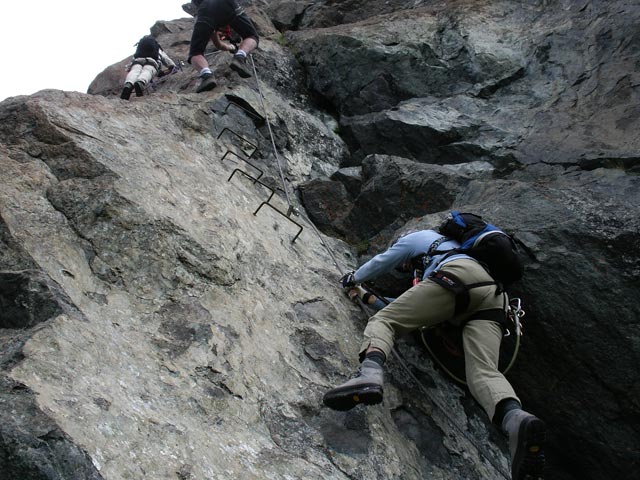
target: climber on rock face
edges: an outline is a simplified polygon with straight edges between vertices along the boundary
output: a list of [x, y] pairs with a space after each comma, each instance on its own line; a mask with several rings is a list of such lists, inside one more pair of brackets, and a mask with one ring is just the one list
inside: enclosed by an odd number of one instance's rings
[[[219, 50], [233, 52], [234, 56], [230, 66], [243, 78], [251, 77], [251, 72], [246, 62], [247, 56], [258, 46], [259, 36], [251, 20], [241, 7], [237, 4], [236, 0], [191, 0], [197, 8], [196, 18], [191, 40], [188, 60], [199, 72], [200, 82], [196, 91], [201, 92], [215, 88], [216, 84], [204, 53], [210, 39]], [[228, 25], [243, 38], [237, 47], [231, 43], [221, 40], [219, 30]]]
[[136, 92], [136, 96], [143, 96], [144, 89], [149, 82], [159, 73], [163, 64], [170, 71], [176, 71], [176, 65], [173, 61], [162, 49], [156, 40], [151, 35], [146, 35], [140, 39], [136, 45], [137, 47], [131, 62], [127, 67], [128, 72], [121, 95], [121, 99], [128, 100], [134, 88]]
[[[496, 426], [508, 434], [512, 461], [512, 479], [517, 480], [535, 480], [543, 478], [546, 427], [543, 421], [522, 409], [520, 401], [509, 382], [498, 369], [500, 347], [507, 319], [508, 297], [480, 262], [459, 250], [461, 244], [434, 230], [422, 230], [405, 235], [384, 252], [376, 256], [356, 270], [343, 276], [339, 281], [351, 299], [364, 292], [357, 290], [358, 284], [376, 278], [397, 268], [405, 267], [418, 256], [423, 262], [424, 271], [413, 286], [370, 318], [365, 329], [360, 351], [360, 368], [354, 378], [326, 392], [323, 399], [325, 405], [335, 410], [347, 411], [359, 404], [371, 405], [381, 403], [383, 398], [383, 366], [393, 348], [396, 336], [445, 322], [463, 327], [463, 345], [466, 368], [466, 379], [470, 392], [483, 408]], [[378, 300], [373, 297], [363, 297], [364, 303], [371, 304]]]

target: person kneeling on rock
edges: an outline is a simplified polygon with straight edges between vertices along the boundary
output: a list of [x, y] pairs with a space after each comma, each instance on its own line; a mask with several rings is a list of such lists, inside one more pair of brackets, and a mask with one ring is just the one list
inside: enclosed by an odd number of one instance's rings
[[146, 35], [140, 39], [136, 45], [137, 47], [131, 62], [127, 67], [128, 74], [120, 97], [125, 100], [129, 100], [131, 93], [135, 88], [136, 96], [143, 96], [144, 89], [149, 82], [158, 74], [163, 64], [170, 72], [175, 72], [177, 68], [175, 63], [162, 49], [157, 41], [150, 35]]

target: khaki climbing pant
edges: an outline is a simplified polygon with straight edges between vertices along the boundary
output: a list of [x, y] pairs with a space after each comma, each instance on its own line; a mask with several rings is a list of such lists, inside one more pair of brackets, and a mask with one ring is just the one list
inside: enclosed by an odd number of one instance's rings
[[133, 84], [136, 82], [140, 82], [146, 86], [154, 77], [157, 73], [159, 67], [157, 62], [151, 58], [139, 58], [135, 59], [125, 80], [125, 83]]
[[[503, 331], [499, 323], [491, 320], [482, 320], [481, 311], [506, 308], [506, 294], [495, 295], [497, 285], [491, 285], [469, 289], [470, 300], [468, 309], [454, 317], [455, 297], [453, 292], [427, 278], [407, 291], [390, 304], [370, 318], [364, 332], [364, 339], [361, 349], [361, 356], [370, 346], [382, 350], [388, 358], [395, 342], [395, 338], [421, 328], [433, 326], [446, 321], [459, 325], [466, 323], [463, 329], [463, 342], [466, 370], [466, 380], [471, 393], [492, 420], [497, 402], [509, 398], [519, 400], [510, 384], [497, 368]], [[481, 265], [470, 259], [451, 260], [441, 267], [440, 271], [449, 273], [467, 284], [491, 281], [491, 278]], [[473, 315], [475, 319], [467, 321]]]

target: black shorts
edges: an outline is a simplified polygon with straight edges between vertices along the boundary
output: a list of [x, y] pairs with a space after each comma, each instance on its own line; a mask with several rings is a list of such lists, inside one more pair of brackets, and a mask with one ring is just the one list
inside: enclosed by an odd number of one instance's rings
[[227, 25], [228, 25], [244, 39], [249, 37], [254, 38], [258, 43], [259, 39], [258, 34], [251, 20], [235, 0], [204, 0], [198, 9], [191, 40], [188, 61], [190, 64], [192, 56], [204, 54], [208, 43], [215, 31]]

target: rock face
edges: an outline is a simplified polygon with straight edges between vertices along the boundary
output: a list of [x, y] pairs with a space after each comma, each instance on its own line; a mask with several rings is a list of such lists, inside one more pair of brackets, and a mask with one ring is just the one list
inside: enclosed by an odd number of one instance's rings
[[[548, 479], [630, 479], [639, 476], [640, 308], [636, 303], [640, 270], [638, 79], [640, 6], [633, 2], [344, 1], [243, 2], [261, 32], [260, 50], [252, 56], [259, 78], [241, 79], [227, 67], [231, 57], [209, 51], [219, 87], [205, 94], [193, 94], [197, 79], [189, 64], [176, 74], [157, 79], [143, 98], [119, 99], [127, 59], [105, 69], [89, 87], [89, 95], [49, 90], [0, 102], [0, 478], [67, 479], [264, 479], [508, 479], [507, 443], [468, 393], [436, 370], [416, 335], [401, 339], [387, 369], [384, 405], [338, 413], [322, 407], [322, 394], [353, 372], [367, 314], [348, 301], [336, 287], [339, 276], [384, 248], [392, 237], [409, 229], [433, 226], [451, 207], [480, 213], [524, 240], [536, 256], [512, 293], [523, 298], [526, 312], [520, 356], [509, 376], [525, 406], [549, 422]], [[185, 59], [193, 18], [156, 23], [151, 30], [174, 61]], [[380, 289], [402, 289], [401, 280], [381, 278]]]
[[[365, 153], [391, 153], [433, 163], [469, 161], [470, 155], [484, 154], [499, 160], [510, 153], [523, 163], [552, 162], [566, 164], [580, 163], [592, 168], [612, 160], [627, 166], [637, 165], [638, 136], [630, 133], [637, 127], [637, 70], [634, 66], [638, 56], [637, 5], [633, 2], [616, 2], [616, 9], [605, 2], [519, 2], [449, 1], [445, 2], [417, 2], [423, 5], [350, 24], [292, 33], [288, 36], [309, 72], [309, 85], [341, 113], [341, 124], [348, 128], [351, 149]], [[314, 20], [310, 23], [326, 24], [326, 20]], [[434, 150], [444, 150], [443, 155], [434, 155]]]

